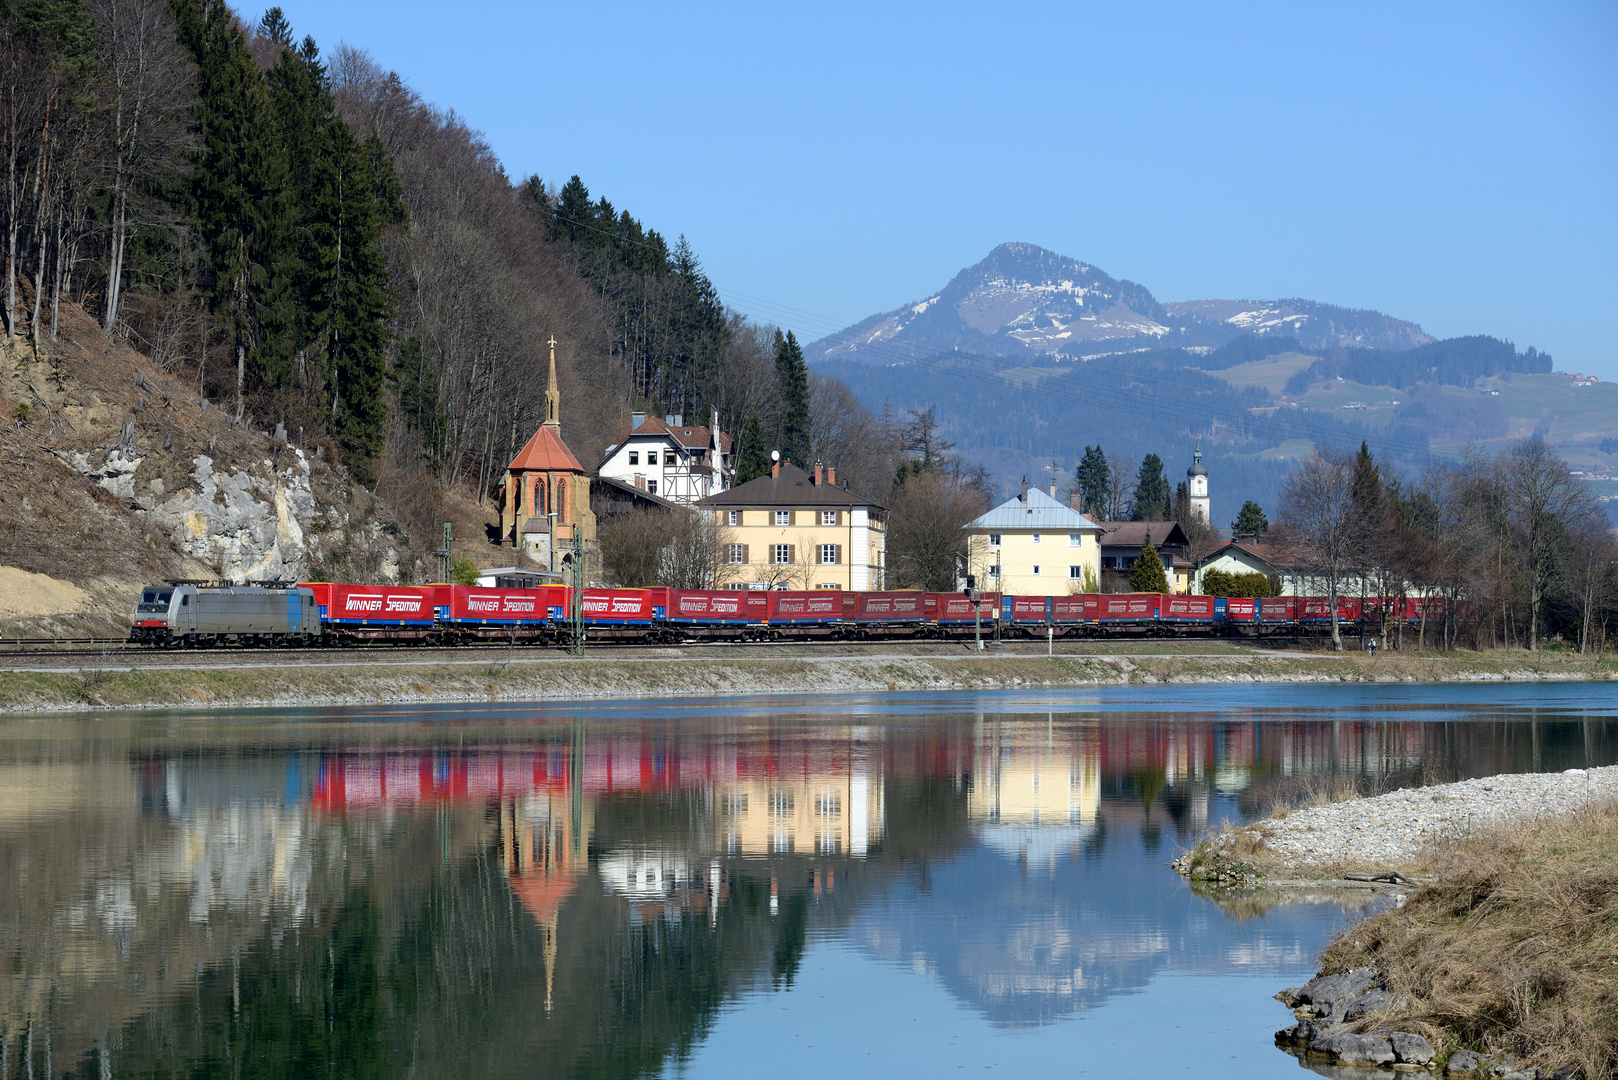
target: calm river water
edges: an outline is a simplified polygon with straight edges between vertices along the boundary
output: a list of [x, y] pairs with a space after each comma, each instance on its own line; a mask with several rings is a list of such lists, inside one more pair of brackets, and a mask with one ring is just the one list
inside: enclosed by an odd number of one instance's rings
[[1310, 976], [1314, 954], [1356, 911], [1334, 905], [1222, 906], [1193, 894], [1165, 864], [1210, 825], [1259, 813], [1312, 778], [1341, 773], [1386, 786], [1618, 762], [1618, 705], [1610, 687], [1211, 687], [559, 705], [67, 717], [0, 722], [0, 1077], [172, 1077], [793, 1077], [975, 1074], [1240, 1077], [1297, 1075], [1298, 1063], [1273, 1048], [1272, 1033], [1290, 1018], [1269, 996]]

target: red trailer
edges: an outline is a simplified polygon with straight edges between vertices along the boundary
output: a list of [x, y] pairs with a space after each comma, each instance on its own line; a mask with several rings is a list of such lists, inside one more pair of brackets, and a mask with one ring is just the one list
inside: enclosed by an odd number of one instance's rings
[[583, 622], [586, 626], [608, 629], [626, 627], [649, 627], [666, 620], [670, 590], [666, 588], [634, 589], [595, 589], [587, 588], [582, 591], [581, 605]]
[[855, 621], [861, 624], [919, 624], [925, 621], [925, 594], [920, 592], [895, 591], [891, 592], [862, 592], [856, 594]]
[[1106, 594], [1098, 596], [1097, 618], [1099, 622], [1115, 624], [1122, 623], [1151, 623], [1158, 620], [1162, 597], [1158, 594]]
[[1442, 621], [1447, 613], [1446, 598], [1439, 596], [1433, 597], [1414, 597], [1405, 599], [1402, 603], [1403, 619], [1412, 624], [1419, 624], [1425, 618], [1430, 623]]
[[542, 625], [567, 619], [568, 590], [563, 586], [544, 586], [532, 588], [495, 588], [460, 586], [440, 586], [440, 620], [447, 623], [467, 625]]
[[1163, 594], [1160, 599], [1160, 619], [1164, 622], [1176, 623], [1211, 624], [1215, 621], [1216, 599], [1208, 596]]
[[671, 623], [706, 625], [763, 625], [768, 621], [769, 594], [761, 591], [716, 591], [670, 590], [666, 620]]
[[1013, 626], [1046, 626], [1049, 622], [1052, 597], [1008, 595], [1002, 597], [1002, 621]]
[[1231, 597], [1224, 599], [1224, 617], [1226, 621], [1239, 622], [1254, 622], [1257, 618], [1257, 601], [1252, 598], [1243, 598]]
[[322, 624], [329, 627], [370, 628], [400, 628], [410, 630], [431, 631], [436, 617], [437, 587], [364, 586], [343, 583], [312, 582], [299, 584], [314, 593]]
[[1095, 621], [1099, 608], [1100, 594], [1073, 594], [1065, 596], [1056, 596], [1051, 598], [1051, 622], [1055, 625], [1073, 625]]
[[[1297, 619], [1302, 622], [1331, 622], [1331, 605], [1329, 597], [1301, 597], [1298, 602]], [[1338, 621], [1343, 622], [1358, 622], [1361, 606], [1359, 598], [1338, 597]]]
[[992, 625], [999, 610], [999, 595], [995, 593], [980, 593], [974, 599], [959, 593], [927, 593], [925, 597], [926, 620], [939, 627], [957, 627], [977, 625]]
[[1260, 598], [1257, 602], [1257, 621], [1268, 624], [1281, 623], [1295, 623], [1298, 619], [1298, 597], [1283, 597]]
[[761, 594], [767, 597], [767, 618], [770, 626], [797, 625], [821, 625], [831, 628], [854, 619], [854, 594], [835, 590], [788, 591], [772, 591]]

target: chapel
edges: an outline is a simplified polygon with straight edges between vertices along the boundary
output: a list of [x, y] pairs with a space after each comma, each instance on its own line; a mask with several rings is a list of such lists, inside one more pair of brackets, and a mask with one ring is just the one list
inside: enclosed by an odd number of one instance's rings
[[501, 498], [501, 540], [533, 555], [543, 566], [556, 571], [577, 537], [587, 552], [593, 551], [596, 535], [596, 518], [590, 506], [589, 476], [560, 436], [560, 398], [556, 369], [554, 337], [549, 344], [549, 365], [544, 421], [511, 462], [506, 471]]

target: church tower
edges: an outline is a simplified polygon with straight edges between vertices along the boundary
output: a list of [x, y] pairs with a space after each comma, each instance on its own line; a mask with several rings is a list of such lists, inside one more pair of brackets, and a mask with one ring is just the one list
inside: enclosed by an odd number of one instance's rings
[[1206, 468], [1202, 464], [1202, 456], [1199, 443], [1194, 454], [1194, 463], [1187, 471], [1189, 494], [1193, 512], [1206, 524], [1211, 525], [1211, 514], [1208, 487], [1208, 476]]
[[544, 401], [545, 419], [507, 467], [500, 503], [502, 541], [531, 553], [540, 564], [556, 571], [577, 540], [582, 546], [588, 566], [595, 560], [596, 518], [590, 504], [590, 476], [562, 440], [559, 420], [560, 400], [555, 357], [556, 341], [551, 337], [548, 380]]
[[543, 424], [560, 437], [559, 405], [560, 397], [557, 376], [555, 354], [556, 342], [553, 335], [549, 340], [549, 370], [547, 388], [545, 395], [545, 404], [546, 416]]

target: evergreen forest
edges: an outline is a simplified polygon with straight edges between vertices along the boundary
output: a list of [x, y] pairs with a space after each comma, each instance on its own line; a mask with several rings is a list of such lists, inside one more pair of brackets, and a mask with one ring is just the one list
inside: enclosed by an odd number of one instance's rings
[[[291, 442], [326, 446], [356, 480], [392, 499], [406, 519], [417, 492], [451, 487], [484, 499], [543, 416], [547, 341], [557, 339], [565, 438], [587, 469], [624, 433], [632, 409], [718, 422], [754, 460], [775, 448], [806, 465], [812, 454], [840, 464], [850, 478], [885, 492], [898, 462], [897, 438], [836, 386], [810, 377], [794, 335], [728, 312], [685, 237], [666, 237], [573, 176], [564, 183], [508, 176], [488, 143], [455, 112], [428, 102], [355, 47], [324, 51], [274, 7], [249, 24], [221, 0], [29, 0], [0, 6], [5, 158], [5, 339], [49, 358], [61, 340], [62, 321], [75, 308], [195, 387], [197, 396], [256, 430], [283, 425]], [[857, 413], [813, 422], [814, 403]]]

